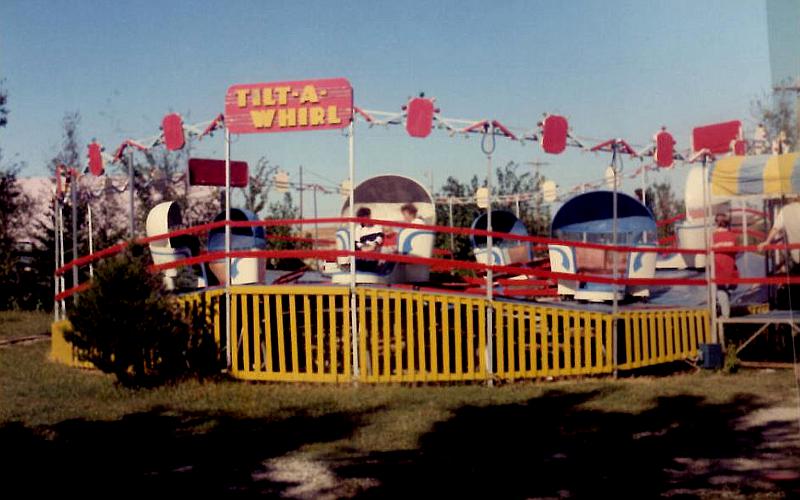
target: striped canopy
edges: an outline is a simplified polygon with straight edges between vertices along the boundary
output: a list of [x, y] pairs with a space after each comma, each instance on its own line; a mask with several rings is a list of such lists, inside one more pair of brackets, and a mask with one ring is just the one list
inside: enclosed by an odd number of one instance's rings
[[710, 170], [711, 188], [712, 197], [724, 198], [742, 196], [751, 196], [776, 197], [787, 194], [800, 193], [800, 153], [789, 153], [780, 155], [734, 156], [726, 157], [717, 161]]

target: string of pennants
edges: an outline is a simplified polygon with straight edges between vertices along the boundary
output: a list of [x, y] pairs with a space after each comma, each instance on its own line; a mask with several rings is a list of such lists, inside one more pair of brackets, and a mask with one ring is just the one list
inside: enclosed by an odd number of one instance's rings
[[[518, 202], [533, 202], [542, 201], [548, 203], [560, 200], [564, 196], [569, 196], [573, 194], [604, 187], [611, 188], [614, 180], [608, 178], [579, 184], [560, 194], [558, 192], [558, 187], [553, 181], [545, 180], [540, 184], [540, 189], [536, 191], [530, 191], [505, 195], [493, 195], [491, 201], [502, 204], [510, 204]], [[476, 204], [476, 195], [459, 197], [443, 196], [435, 197], [435, 204], [472, 205]], [[617, 179], [635, 179], [645, 172], [658, 171], [657, 164], [647, 164], [639, 167], [627, 175], [619, 175]]]
[[[547, 114], [532, 128], [510, 127], [493, 118], [479, 121], [443, 117], [433, 98], [421, 96], [410, 99], [398, 112], [367, 110], [353, 105], [353, 117], [362, 120], [370, 126], [404, 125], [409, 137], [426, 138], [434, 128], [445, 131], [451, 136], [477, 134], [496, 136], [523, 144], [537, 142], [546, 154], [562, 154], [568, 146], [589, 152], [613, 152], [642, 160], [647, 157], [654, 159], [652, 164], [642, 166], [626, 177], [633, 178], [649, 170], [672, 167], [675, 161], [686, 162], [696, 161], [698, 151], [710, 154], [746, 154], [748, 145], [742, 136], [741, 122], [733, 121], [694, 128], [692, 135], [692, 147], [683, 152], [675, 151], [676, 141], [664, 126], [654, 135], [651, 144], [637, 151], [624, 139], [610, 139], [591, 147], [586, 145], [587, 140], [571, 133], [568, 119], [562, 115]], [[184, 149], [188, 138], [200, 140], [225, 126], [223, 113], [211, 120], [193, 125], [185, 124], [178, 113], [169, 113], [162, 119], [160, 134], [143, 140], [126, 139], [109, 155], [101, 144], [94, 139], [88, 146], [86, 171], [95, 176], [104, 175], [106, 163], [114, 164], [123, 163], [127, 150], [144, 152], [163, 145], [169, 152]], [[522, 193], [492, 198], [500, 202], [512, 202], [532, 199], [541, 193]], [[474, 203], [475, 197], [453, 198], [444, 197], [436, 200], [445, 203]], [[583, 183], [573, 188], [570, 193], [601, 186], [606, 180], [598, 183]], [[283, 188], [290, 186], [287, 179], [276, 179], [272, 184]], [[322, 192], [333, 192], [335, 188], [315, 187]], [[549, 184], [544, 190], [551, 191], [558, 188]], [[115, 190], [126, 190], [127, 186]]]

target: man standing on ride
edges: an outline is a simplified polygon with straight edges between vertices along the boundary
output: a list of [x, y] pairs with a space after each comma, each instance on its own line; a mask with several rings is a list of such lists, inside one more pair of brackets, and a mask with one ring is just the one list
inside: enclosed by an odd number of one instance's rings
[[[795, 196], [791, 201], [780, 209], [775, 217], [773, 225], [764, 242], [760, 243], [758, 246], [759, 251], [763, 251], [766, 246], [778, 241], [783, 240], [789, 245], [800, 243], [800, 200]], [[800, 249], [792, 249], [788, 252], [791, 258], [787, 258], [786, 266], [790, 274], [797, 274], [800, 270]]]
[[[773, 225], [764, 242], [758, 245], [758, 250], [763, 251], [767, 245], [783, 240], [786, 245], [800, 244], [800, 200], [796, 194], [791, 200], [780, 209], [775, 217]], [[796, 285], [780, 285], [776, 292], [776, 305], [778, 309], [797, 308], [796, 304], [800, 302], [800, 288]], [[784, 272], [790, 275], [800, 275], [800, 249], [793, 248], [778, 253], [784, 264]], [[775, 268], [779, 268], [778, 261]]]
[[[737, 240], [737, 235], [730, 230], [730, 220], [728, 214], [724, 213], [718, 213], [715, 217], [716, 228], [712, 236], [714, 252], [715, 278], [722, 281], [739, 278], [739, 272], [736, 263], [736, 253], [731, 251], [725, 251], [725, 247], [732, 247], [736, 246]], [[717, 302], [719, 306], [720, 315], [724, 317], [729, 317], [730, 313], [730, 292], [738, 286], [734, 283], [723, 283], [716, 285], [717, 295]]]

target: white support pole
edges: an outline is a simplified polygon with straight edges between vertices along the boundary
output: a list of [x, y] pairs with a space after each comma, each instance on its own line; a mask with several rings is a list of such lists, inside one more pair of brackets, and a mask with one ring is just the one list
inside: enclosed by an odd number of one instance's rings
[[317, 197], [318, 186], [316, 183], [313, 187], [313, 211], [314, 215], [313, 216], [315, 220], [314, 225], [314, 236], [315, 240], [313, 246], [312, 244], [312, 249], [318, 245], [319, 235], [317, 218], [318, 220]]
[[489, 265], [486, 274], [486, 297], [487, 301], [486, 320], [486, 350], [485, 354], [486, 360], [487, 378], [487, 382], [489, 386], [493, 386], [493, 359], [492, 355], [493, 351], [493, 272], [491, 266], [494, 265], [493, 250], [493, 239], [491, 233], [493, 231], [492, 222], [492, 155], [487, 153], [487, 230], [489, 233], [487, 236], [487, 261]]
[[[93, 232], [92, 211], [91, 202], [87, 202], [87, 207], [88, 234], [89, 255], [93, 254]], [[94, 277], [93, 263], [89, 262], [89, 270], [90, 278]]]
[[[612, 326], [611, 330], [612, 340], [612, 357], [613, 375], [615, 379], [618, 375], [618, 350], [617, 317], [619, 312], [618, 299], [619, 286], [616, 282], [619, 276], [618, 270], [619, 262], [619, 253], [614, 247], [612, 259], [612, 278], [616, 281], [612, 286]], [[612, 162], [611, 164], [613, 175], [612, 208], [612, 246], [616, 247], [618, 243], [618, 193], [619, 163], [621, 160], [619, 156], [618, 145], [616, 141], [612, 145]]]
[[357, 317], [356, 276], [356, 261], [354, 253], [356, 249], [355, 232], [355, 222], [352, 220], [355, 216], [354, 201], [355, 179], [355, 145], [354, 141], [355, 123], [355, 116], [351, 116], [351, 121], [349, 127], [348, 147], [349, 153], [349, 180], [350, 184], [349, 201], [349, 216], [351, 220], [349, 224], [350, 244], [350, 249], [351, 253], [350, 260], [350, 310], [351, 316], [350, 320], [351, 332], [352, 368], [354, 381], [360, 380], [360, 361], [358, 355], [358, 340], [359, 331], [357, 323]]
[[[55, 251], [54, 260], [54, 271], [57, 270], [60, 264], [59, 257], [59, 228], [60, 222], [59, 220], [60, 204], [57, 193], [54, 202], [54, 238], [55, 242], [54, 247]], [[60, 294], [60, 277], [54, 272], [54, 281], [55, 295]], [[59, 303], [54, 299], [54, 320], [56, 321], [60, 320], [60, 310]]]
[[225, 311], [226, 353], [226, 365], [230, 370], [232, 361], [231, 318], [231, 278], [232, 278], [230, 253], [231, 249], [230, 205], [231, 177], [230, 152], [230, 132], [226, 126], [224, 135], [225, 175], [225, 251], [226, 255], [225, 262], [226, 271], [225, 292]]
[[[747, 203], [745, 200], [741, 200], [740, 205], [740, 216], [742, 220], [743, 230], [743, 246], [750, 246], [749, 235], [748, 219], [747, 208]], [[750, 252], [744, 252], [743, 258], [744, 260], [744, 268], [749, 269]]]
[[[58, 214], [59, 222], [59, 230], [58, 234], [59, 244], [59, 261], [60, 259], [59, 267], [63, 267], [65, 264], [64, 239], [64, 232], [63, 209], [62, 205], [59, 204]], [[66, 317], [66, 308], [65, 301], [63, 298], [60, 302], [62, 319]], [[65, 291], [65, 278], [63, 273], [59, 277], [61, 292]]]
[[134, 184], [134, 174], [133, 151], [130, 151], [128, 158], [128, 165], [129, 183], [128, 187], [129, 191], [129, 236], [131, 240], [135, 239], [135, 223], [134, 200], [134, 195], [135, 191]]
[[[78, 177], [77, 172], [71, 170], [70, 177], [71, 181], [70, 185], [71, 205], [71, 220], [72, 258], [72, 262], [78, 258], [78, 225], [77, 221], [78, 213]], [[79, 286], [79, 271], [78, 266], [72, 266], [72, 288]], [[73, 305], [77, 304], [78, 298], [78, 293], [73, 293]]]
[[714, 254], [712, 242], [712, 232], [709, 226], [712, 219], [712, 210], [710, 197], [708, 159], [709, 154], [704, 154], [702, 160], [703, 189], [704, 205], [704, 233], [705, 255], [705, 272], [707, 287], [707, 302], [709, 309], [712, 337], [712, 342], [718, 342], [717, 327], [717, 319], [716, 310], [717, 306], [716, 293], [716, 287], [713, 282], [715, 275], [715, 269]]
[[642, 181], [641, 185], [642, 193], [642, 204], [647, 206], [647, 165], [643, 165], [642, 168], [641, 181]]

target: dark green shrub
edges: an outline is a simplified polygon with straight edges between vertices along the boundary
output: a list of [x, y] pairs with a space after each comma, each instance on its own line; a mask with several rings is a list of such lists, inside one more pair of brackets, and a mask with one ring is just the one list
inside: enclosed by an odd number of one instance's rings
[[218, 350], [210, 333], [208, 322], [199, 318], [184, 319], [176, 299], [165, 291], [160, 275], [153, 274], [148, 268], [150, 262], [142, 246], [132, 245], [122, 254], [107, 260], [97, 267], [91, 287], [80, 295], [77, 304], [70, 309], [69, 316], [74, 330], [65, 336], [79, 351], [81, 359], [91, 362], [103, 372], [114, 374], [121, 385], [129, 387], [145, 387], [157, 385], [191, 375], [202, 376], [215, 372], [219, 367]]

